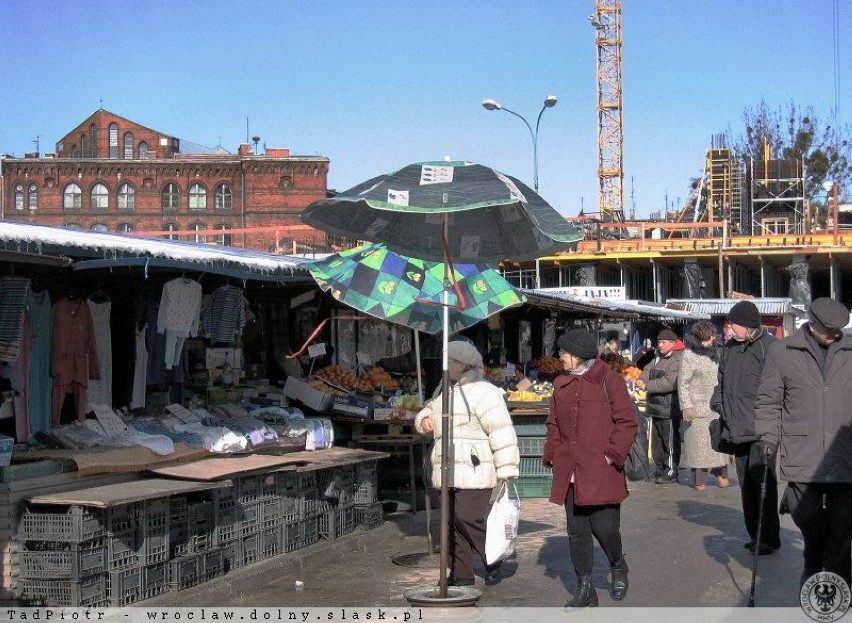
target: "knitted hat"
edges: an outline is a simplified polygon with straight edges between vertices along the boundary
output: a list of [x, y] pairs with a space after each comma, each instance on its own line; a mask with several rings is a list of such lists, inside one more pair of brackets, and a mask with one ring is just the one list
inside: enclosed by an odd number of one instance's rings
[[447, 350], [448, 358], [474, 368], [483, 368], [483, 360], [481, 355], [477, 349], [471, 343], [463, 341], [453, 341], [448, 343]]
[[813, 301], [809, 309], [809, 317], [828, 329], [836, 331], [842, 329], [849, 323], [850, 319], [849, 310], [841, 303], [829, 297], [821, 297]]
[[675, 341], [679, 339], [675, 332], [670, 329], [664, 329], [659, 332], [657, 336], [657, 340], [666, 340]]
[[558, 338], [558, 347], [560, 351], [564, 351], [581, 359], [586, 360], [593, 359], [598, 356], [598, 347], [597, 340], [593, 334], [587, 330], [580, 328], [575, 328], [569, 330]]
[[756, 305], [750, 301], [744, 300], [735, 304], [730, 310], [727, 315], [727, 319], [729, 323], [752, 329], [761, 327], [761, 315]]

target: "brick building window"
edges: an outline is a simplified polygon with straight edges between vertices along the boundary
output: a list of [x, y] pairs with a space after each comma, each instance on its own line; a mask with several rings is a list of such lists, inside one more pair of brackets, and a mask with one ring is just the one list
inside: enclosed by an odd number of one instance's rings
[[123, 183], [118, 187], [117, 194], [117, 208], [120, 210], [135, 210], [135, 190], [129, 183]]
[[207, 239], [206, 235], [197, 232], [201, 232], [207, 229], [206, 225], [199, 223], [195, 223], [191, 225], [189, 229], [195, 232], [193, 237], [193, 241], [197, 243], [206, 243]]
[[28, 206], [30, 210], [34, 210], [38, 208], [38, 188], [36, 183], [30, 183], [28, 190]]
[[[179, 229], [178, 225], [174, 223], [167, 223], [161, 228], [165, 232], [177, 232]], [[167, 233], [163, 235], [164, 238], [172, 240], [178, 240], [179, 236], [174, 233]]]
[[105, 185], [101, 183], [97, 183], [92, 187], [90, 195], [90, 205], [92, 210], [105, 210], [109, 208], [109, 191]]
[[15, 187], [14, 200], [15, 210], [24, 210], [24, 188], [23, 184], [18, 184]]
[[161, 205], [163, 210], [176, 210], [179, 208], [180, 190], [176, 184], [172, 183], [167, 183], [163, 188], [161, 195]]
[[129, 233], [133, 231], [133, 225], [130, 223], [119, 223], [116, 227], [116, 232], [121, 233]]
[[91, 230], [93, 231], [100, 232], [107, 232], [109, 231], [109, 227], [105, 224], [101, 223], [96, 223], [91, 226]]
[[133, 159], [134, 152], [133, 145], [133, 136], [132, 132], [126, 132], [124, 135], [124, 159]]
[[139, 160], [148, 160], [148, 147], [146, 142], [140, 142], [139, 147]]
[[64, 226], [71, 229], [75, 229], [79, 230], [84, 228], [82, 226], [76, 223], [70, 222], [65, 222]]
[[88, 151], [88, 145], [87, 138], [86, 134], [81, 134], [81, 157], [86, 158], [89, 156]]
[[117, 123], [113, 123], [109, 125], [108, 137], [109, 139], [109, 159], [118, 159], [118, 147], [119, 143], [118, 132], [119, 132]]
[[97, 132], [95, 124], [91, 124], [90, 128], [91, 146], [91, 158], [97, 158]]
[[232, 191], [230, 185], [226, 183], [221, 183], [216, 187], [214, 195], [214, 207], [218, 210], [232, 210]]
[[65, 188], [63, 194], [63, 207], [67, 210], [80, 210], [82, 206], [82, 189], [77, 183], [70, 183]]
[[232, 246], [232, 235], [228, 232], [233, 228], [227, 224], [217, 224], [213, 229], [224, 232], [222, 234], [217, 233], [214, 238], [215, 244], [219, 245], [223, 245]]
[[206, 210], [207, 206], [207, 191], [205, 187], [198, 183], [193, 183], [189, 189], [189, 209], [194, 210]]

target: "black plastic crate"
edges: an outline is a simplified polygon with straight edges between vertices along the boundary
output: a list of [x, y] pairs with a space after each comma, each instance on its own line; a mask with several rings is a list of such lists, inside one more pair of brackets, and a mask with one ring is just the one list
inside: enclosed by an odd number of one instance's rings
[[258, 475], [247, 475], [235, 479], [235, 483], [239, 502], [244, 505], [256, 502], [261, 498], [261, 477]]
[[356, 485], [353, 498], [353, 503], [356, 505], [364, 505], [371, 504], [377, 500], [378, 486], [375, 477], [371, 480], [362, 480], [357, 482]]
[[240, 542], [240, 550], [242, 565], [246, 565], [254, 563], [259, 560], [259, 537], [257, 533], [241, 537]]
[[169, 562], [165, 562], [147, 566], [142, 569], [142, 600], [147, 599], [163, 593], [169, 591]]
[[369, 530], [381, 526], [384, 521], [383, 510], [383, 505], [380, 501], [372, 504], [355, 506], [354, 509], [356, 526], [360, 528]]
[[259, 559], [266, 559], [284, 553], [283, 536], [284, 538], [284, 527], [279, 525], [260, 530], [259, 535]]
[[106, 512], [107, 521], [106, 526], [107, 535], [124, 534], [132, 530], [136, 530], [141, 532], [144, 514], [144, 506], [142, 502], [136, 502], [132, 503], [124, 504], [108, 508]]
[[21, 577], [32, 579], [61, 579], [76, 580], [106, 571], [106, 547], [103, 537], [81, 543], [43, 542], [26, 542], [18, 554]]
[[224, 573], [224, 554], [222, 549], [216, 548], [202, 554], [204, 563], [203, 580], [205, 581], [210, 580]]
[[285, 471], [276, 473], [276, 488], [278, 496], [282, 498], [296, 498], [300, 497], [304, 488], [303, 481], [299, 473]]
[[243, 516], [243, 508], [238, 502], [236, 493], [232, 490], [220, 490], [214, 493], [215, 519], [213, 546], [218, 547], [232, 542], [239, 537], [240, 524]]
[[241, 537], [258, 533], [259, 527], [261, 510], [259, 503], [255, 502], [256, 503], [247, 504], [242, 507], [242, 517], [240, 521], [239, 533]]
[[23, 579], [19, 581], [21, 592], [21, 597], [29, 603], [47, 606], [68, 606], [72, 607], [89, 606], [101, 606], [107, 604], [106, 583], [105, 574], [99, 574], [75, 581], [59, 580]]
[[[303, 521], [297, 521], [295, 522], [285, 523], [282, 527], [282, 542], [283, 552], [291, 552], [305, 546], [304, 540], [305, 529], [305, 525]], [[316, 524], [316, 519], [314, 523]]]
[[109, 605], [113, 607], [119, 607], [128, 605], [142, 599], [143, 587], [144, 582], [143, 577], [143, 567], [135, 567], [117, 571], [112, 571], [107, 574], [107, 592]]
[[69, 542], [82, 542], [104, 536], [105, 530], [103, 513], [97, 510], [79, 506], [62, 507], [39, 505], [34, 505], [25, 509], [19, 524], [19, 537], [23, 540]]
[[142, 525], [143, 535], [143, 565], [151, 565], [167, 561], [170, 557], [170, 507], [168, 498], [145, 501]]
[[315, 488], [313, 489], [303, 491], [302, 498], [302, 517], [307, 518], [316, 517], [327, 509], [321, 507], [320, 501], [318, 496], [318, 492]]
[[349, 506], [353, 504], [355, 491], [356, 474], [354, 466], [343, 466], [318, 470], [317, 479], [317, 486], [320, 498], [325, 500], [332, 501], [338, 506]]
[[204, 554], [189, 554], [169, 561], [169, 584], [170, 590], [181, 590], [198, 584], [202, 582], [204, 577]]
[[312, 491], [317, 489], [317, 475], [316, 471], [311, 471], [307, 472], [302, 472], [298, 474], [300, 488], [303, 492], [308, 491]]
[[318, 516], [308, 518], [304, 519], [300, 522], [303, 528], [303, 536], [302, 547], [306, 547], [318, 542], [320, 539], [320, 533], [319, 529], [320, 519]]
[[282, 522], [281, 509], [281, 499], [277, 497], [273, 498], [263, 499], [258, 503], [258, 530], [261, 531], [280, 526]]
[[322, 537], [327, 539], [334, 540], [346, 534], [351, 533], [354, 529], [354, 507], [343, 507], [345, 508], [331, 509], [319, 516], [319, 532]]
[[236, 539], [224, 545], [221, 545], [217, 548], [222, 552], [223, 562], [223, 572], [227, 573], [229, 571], [243, 565], [243, 559], [240, 539]]
[[277, 477], [275, 473], [269, 473], [259, 475], [260, 483], [260, 499], [265, 499], [277, 497], [279, 496], [277, 485]]
[[144, 547], [144, 540], [138, 523], [135, 527], [129, 528], [122, 532], [113, 532], [106, 537], [107, 550], [106, 563], [107, 570], [111, 571], [142, 566], [142, 559]]

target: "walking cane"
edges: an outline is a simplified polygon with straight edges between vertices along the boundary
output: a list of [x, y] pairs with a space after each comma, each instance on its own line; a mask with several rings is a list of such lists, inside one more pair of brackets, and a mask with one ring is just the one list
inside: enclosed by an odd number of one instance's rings
[[760, 496], [760, 504], [756, 534], [753, 560], [751, 574], [751, 584], [748, 602], [748, 607], [754, 607], [755, 603], [754, 604], [755, 585], [758, 561], [760, 551], [762, 527], [763, 523], [765, 502], [767, 490], [767, 486], [768, 474], [770, 466], [770, 457], [765, 456], [765, 463], [763, 467]]

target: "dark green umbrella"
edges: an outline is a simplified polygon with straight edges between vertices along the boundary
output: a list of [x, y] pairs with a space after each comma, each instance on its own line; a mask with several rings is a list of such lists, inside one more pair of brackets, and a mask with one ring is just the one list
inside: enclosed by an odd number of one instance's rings
[[469, 263], [497, 262], [507, 258], [517, 261], [533, 259], [565, 250], [582, 235], [535, 192], [517, 179], [479, 164], [456, 161], [412, 164], [390, 174], [378, 176], [328, 199], [312, 203], [300, 216], [304, 222], [324, 231], [356, 239], [383, 243], [394, 252], [410, 257], [441, 262], [446, 258], [439, 240], [442, 225], [446, 224], [449, 253], [454, 261]]
[[382, 319], [434, 335], [442, 329], [442, 314], [445, 268], [450, 268], [449, 309], [449, 333], [455, 333], [502, 310], [523, 303], [526, 299], [494, 269], [484, 265], [454, 264], [448, 267], [442, 262], [425, 261], [396, 254], [381, 244], [372, 244], [341, 252], [305, 265], [322, 289], [329, 292], [338, 300], [350, 307]]

